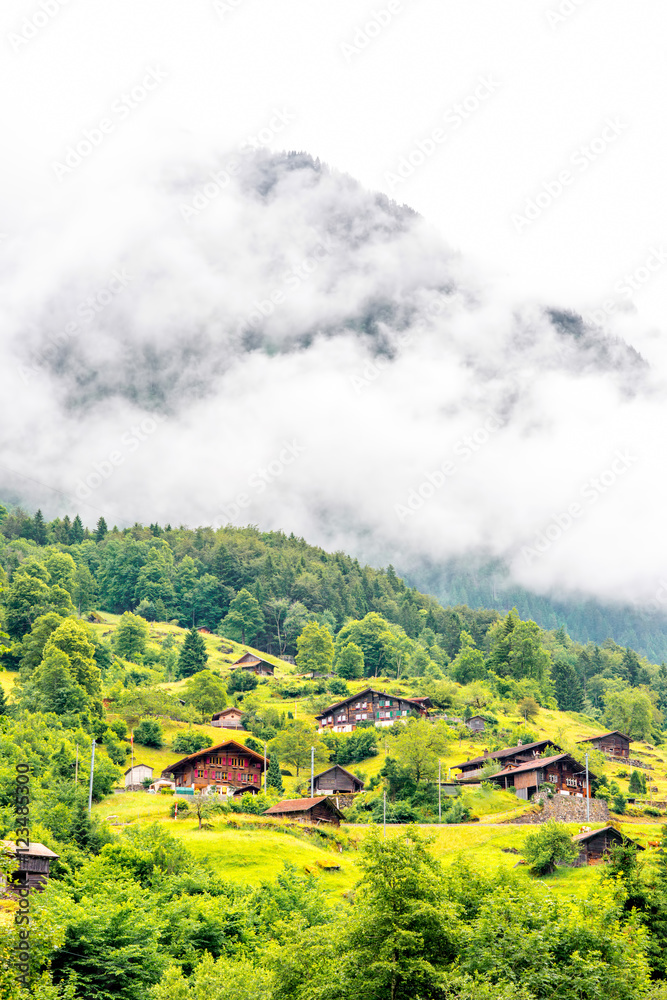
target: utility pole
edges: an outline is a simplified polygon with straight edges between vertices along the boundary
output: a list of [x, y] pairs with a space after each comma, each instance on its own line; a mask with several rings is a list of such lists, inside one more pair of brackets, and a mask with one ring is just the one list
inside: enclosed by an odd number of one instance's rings
[[589, 781], [588, 758], [588, 753], [585, 754], [586, 774], [586, 792], [587, 814], [587, 823], [590, 819], [590, 798]]
[[439, 823], [441, 823], [441, 761], [439, 758], [438, 781], [438, 807]]
[[314, 758], [315, 748], [311, 746], [311, 798], [315, 797], [314, 796]]
[[91, 761], [90, 771], [89, 790], [89, 802], [88, 811], [90, 817], [92, 806], [93, 775], [94, 766], [95, 750], [96, 742], [93, 738], [92, 744]]
[[383, 836], [386, 840], [386, 790], [384, 790], [383, 795]]
[[264, 746], [264, 794], [267, 795], [267, 744], [265, 741]]

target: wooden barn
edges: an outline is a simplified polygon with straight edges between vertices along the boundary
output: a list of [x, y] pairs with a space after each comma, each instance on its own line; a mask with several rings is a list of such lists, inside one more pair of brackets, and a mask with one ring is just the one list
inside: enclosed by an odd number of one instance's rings
[[340, 820], [344, 818], [343, 814], [327, 796], [319, 796], [319, 797], [285, 800], [269, 808], [263, 815], [288, 818], [300, 822], [318, 825], [326, 822], [335, 826], [340, 826]]
[[456, 765], [452, 765], [452, 769], [460, 769], [459, 780], [467, 780], [478, 781], [482, 771], [490, 762], [496, 762], [504, 766], [512, 764], [521, 764], [530, 762], [538, 758], [540, 753], [550, 747], [559, 752], [561, 748], [548, 738], [540, 741], [528, 744], [520, 743], [513, 747], [505, 748], [494, 752], [486, 751], [481, 755]]
[[18, 888], [26, 886], [31, 889], [42, 891], [45, 887], [49, 876], [50, 862], [60, 857], [39, 842], [31, 842], [27, 849], [22, 847], [17, 849], [15, 843], [10, 841], [2, 841], [4, 851], [18, 860], [18, 866], [15, 872], [9, 877], [10, 889], [12, 885]]
[[580, 853], [576, 864], [581, 865], [592, 864], [603, 861], [613, 846], [624, 843], [632, 845], [639, 850], [644, 850], [641, 846], [628, 838], [611, 826], [607, 826], [602, 829], [581, 833], [573, 837], [574, 842], [580, 847]]
[[270, 663], [262, 659], [251, 653], [246, 653], [231, 665], [232, 669], [241, 669], [245, 671], [251, 672], [259, 676], [274, 676], [275, 667]]
[[499, 784], [506, 790], [514, 790], [517, 796], [524, 799], [530, 799], [545, 782], [549, 782], [559, 794], [580, 797], [591, 797], [591, 786], [596, 776], [589, 770], [589, 779], [587, 788], [584, 767], [566, 752], [546, 758], [540, 758], [525, 764], [511, 764], [498, 773], [491, 775], [489, 780]]
[[611, 757], [619, 759], [627, 759], [629, 756], [629, 751], [631, 738], [619, 731], [612, 731], [582, 740], [576, 742], [580, 744], [585, 743], [589, 743], [596, 749], [601, 751]]
[[217, 727], [232, 729], [243, 729], [241, 721], [243, 713], [240, 709], [233, 706], [230, 706], [213, 715], [211, 725]]
[[235, 741], [228, 742], [203, 749], [172, 764], [162, 772], [162, 777], [173, 777], [177, 791], [188, 788], [195, 792], [213, 789], [222, 794], [239, 789], [246, 791], [259, 790], [264, 769], [264, 757]]
[[124, 771], [125, 781], [125, 790], [142, 789], [144, 779], [153, 779], [153, 768], [147, 765], [138, 763]]
[[465, 721], [465, 726], [475, 733], [480, 733], [485, 731], [486, 721], [484, 717], [479, 715], [474, 715]]
[[364, 789], [364, 782], [341, 766], [337, 764], [314, 777], [314, 789], [319, 795], [342, 794], [358, 793]]

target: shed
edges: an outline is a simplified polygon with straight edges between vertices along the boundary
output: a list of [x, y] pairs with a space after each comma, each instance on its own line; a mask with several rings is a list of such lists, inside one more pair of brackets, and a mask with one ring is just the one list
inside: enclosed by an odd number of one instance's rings
[[289, 818], [299, 822], [316, 824], [327, 823], [338, 826], [344, 815], [327, 796], [319, 796], [319, 797], [285, 800], [270, 807], [263, 815]]
[[485, 717], [478, 715], [474, 715], [465, 721], [465, 726], [474, 732], [484, 732], [486, 723]]
[[364, 789], [363, 781], [341, 766], [337, 764], [314, 777], [314, 790], [321, 795], [357, 793]]
[[10, 877], [9, 882], [17, 888], [26, 886], [31, 889], [42, 891], [45, 887], [49, 876], [50, 862], [56, 860], [59, 856], [39, 842], [31, 842], [27, 848], [21, 847], [17, 849], [16, 844], [11, 841], [2, 841], [4, 851], [18, 859], [18, 867]]
[[640, 845], [626, 837], [613, 827], [608, 826], [601, 829], [578, 834], [573, 837], [574, 842], [580, 847], [580, 853], [576, 864], [581, 865], [594, 863], [604, 860], [604, 856], [609, 853], [612, 847], [618, 844], [632, 845], [639, 850], [644, 850]]
[[144, 779], [152, 779], [153, 775], [153, 768], [144, 764], [137, 764], [129, 768], [124, 772], [125, 776], [125, 788], [142, 787]]

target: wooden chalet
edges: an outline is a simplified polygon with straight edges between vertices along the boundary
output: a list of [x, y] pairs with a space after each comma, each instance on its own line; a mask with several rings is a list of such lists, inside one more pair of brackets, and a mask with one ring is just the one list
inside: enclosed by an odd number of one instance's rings
[[339, 821], [345, 817], [328, 796], [317, 796], [319, 797], [285, 800], [270, 807], [263, 815], [283, 817], [305, 823], [311, 823], [316, 825], [327, 823], [337, 826], [341, 825]]
[[16, 844], [11, 841], [2, 841], [3, 851], [18, 860], [18, 867], [9, 877], [9, 885], [7, 889], [27, 887], [34, 890], [41, 891], [45, 888], [49, 877], [50, 863], [60, 857], [41, 843], [31, 841], [28, 848], [21, 847], [17, 849]]
[[241, 709], [233, 706], [230, 706], [213, 715], [211, 725], [217, 727], [232, 729], [243, 729], [241, 721], [243, 713]]
[[163, 777], [173, 777], [176, 790], [189, 789], [194, 792], [203, 791], [212, 791], [224, 794], [237, 790], [259, 790], [264, 769], [264, 757], [235, 741], [230, 741], [206, 748], [187, 756], [172, 764], [161, 773]]
[[406, 720], [411, 714], [426, 715], [432, 703], [428, 697], [412, 698], [393, 695], [367, 688], [361, 692], [334, 704], [318, 715], [319, 731], [353, 732], [360, 723], [368, 721], [379, 727], [391, 725], [398, 720]]
[[478, 733], [485, 731], [486, 721], [484, 717], [479, 715], [474, 715], [465, 721], [465, 725], [473, 732]]
[[314, 789], [319, 795], [340, 794], [347, 794], [359, 792], [364, 789], [364, 782], [341, 766], [337, 764], [314, 777]]
[[458, 781], [478, 781], [483, 770], [490, 762], [496, 762], [504, 766], [512, 764], [522, 764], [535, 760], [546, 748], [561, 749], [552, 740], [547, 739], [528, 744], [519, 743], [515, 746], [491, 752], [487, 750], [481, 755], [459, 764], [452, 765], [452, 769], [458, 769], [462, 772], [458, 777]]
[[608, 855], [612, 847], [618, 844], [629, 844], [640, 850], [644, 849], [611, 826], [607, 826], [602, 829], [581, 833], [573, 837], [574, 842], [581, 849], [576, 865], [593, 864], [605, 860], [605, 855]]
[[588, 789], [586, 783], [585, 768], [566, 752], [549, 757], [536, 759], [528, 763], [507, 765], [502, 771], [490, 776], [489, 780], [496, 782], [507, 790], [514, 790], [517, 796], [524, 799], [530, 799], [546, 781], [553, 784], [557, 793], [579, 797], [591, 797], [591, 786], [596, 776], [589, 770]]
[[619, 731], [612, 731], [592, 737], [577, 741], [578, 744], [589, 743], [596, 749], [601, 751], [609, 756], [620, 759], [627, 759], [629, 756], [629, 751], [631, 738]]
[[275, 666], [251, 653], [246, 653], [231, 665], [231, 669], [241, 669], [245, 671], [251, 672], [259, 676], [274, 676]]

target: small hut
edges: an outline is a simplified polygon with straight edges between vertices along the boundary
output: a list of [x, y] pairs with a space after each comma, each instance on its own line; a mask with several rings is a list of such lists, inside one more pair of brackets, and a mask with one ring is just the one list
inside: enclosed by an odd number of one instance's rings
[[296, 820], [298, 822], [317, 824], [325, 823], [339, 826], [344, 815], [327, 796], [318, 796], [320, 797], [285, 800], [269, 808], [263, 815], [279, 817]]
[[337, 794], [347, 794], [359, 792], [364, 789], [364, 782], [341, 766], [337, 764], [327, 770], [314, 776], [314, 791], [321, 795]]
[[621, 844], [631, 845], [640, 850], [644, 850], [640, 845], [626, 837], [613, 827], [608, 826], [601, 829], [581, 833], [573, 837], [574, 842], [580, 847], [579, 857], [576, 863], [580, 865], [594, 864], [605, 860], [605, 855], [609, 854], [613, 846]]
[[9, 854], [18, 860], [18, 867], [9, 878], [10, 887], [20, 888], [26, 886], [30, 889], [41, 891], [45, 888], [49, 875], [51, 861], [56, 860], [59, 856], [39, 842], [31, 842], [27, 848], [21, 847], [17, 848], [15, 843], [10, 841], [2, 841], [4, 852]]

